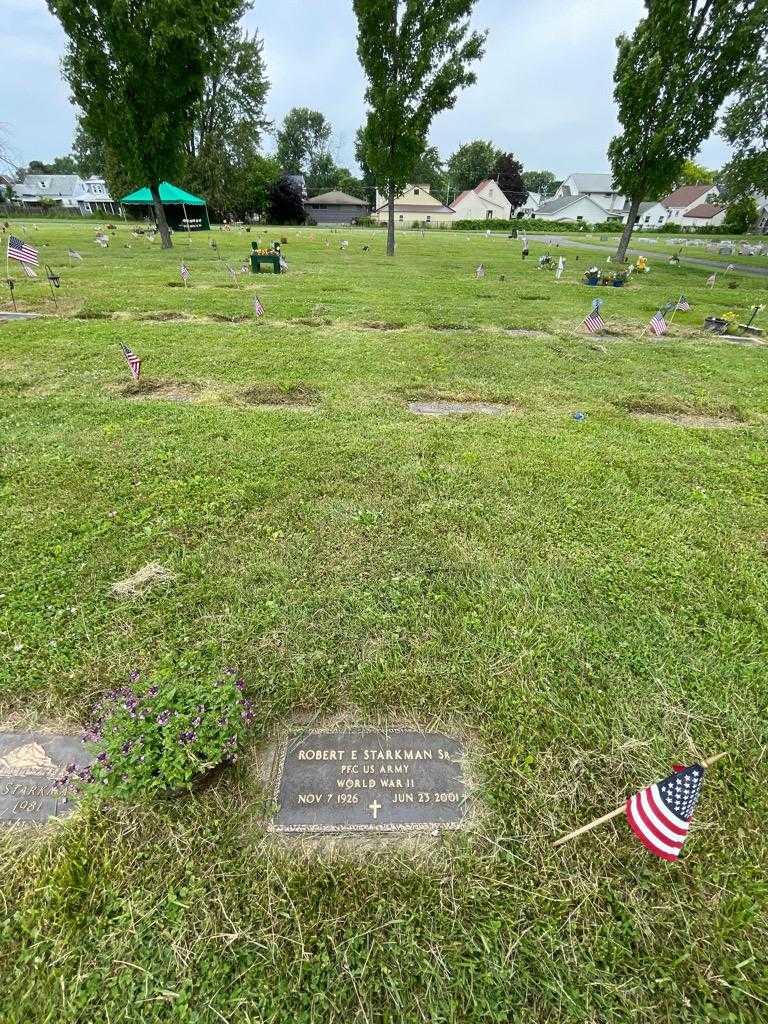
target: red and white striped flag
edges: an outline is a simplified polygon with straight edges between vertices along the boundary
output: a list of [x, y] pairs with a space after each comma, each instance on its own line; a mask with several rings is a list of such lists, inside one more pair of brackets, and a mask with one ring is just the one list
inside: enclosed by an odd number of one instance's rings
[[705, 770], [701, 763], [689, 767], [673, 765], [673, 774], [635, 794], [627, 800], [625, 807], [627, 820], [632, 830], [643, 845], [660, 858], [672, 861], [678, 858], [688, 834], [693, 813], [699, 798]]
[[13, 259], [24, 264], [31, 264], [37, 266], [39, 263], [39, 257], [38, 250], [32, 246], [13, 235], [9, 235], [7, 245], [7, 259]]
[[22, 270], [26, 276], [26, 277], [36, 279], [38, 276], [28, 263], [24, 262], [21, 266], [22, 266]]
[[186, 286], [189, 280], [190, 274], [189, 270], [183, 261], [180, 268], [180, 275]]
[[132, 376], [135, 381], [139, 380], [141, 368], [141, 358], [136, 355], [129, 347], [123, 344], [122, 349], [123, 354], [129, 366]]
[[663, 311], [658, 310], [650, 320], [650, 328], [652, 332], [658, 336], [665, 334], [668, 328], [668, 325], [665, 319]]
[[254, 309], [254, 314], [257, 318], [263, 316], [264, 312], [264, 308], [258, 296], [254, 295], [253, 305]]
[[605, 325], [600, 313], [603, 300], [597, 298], [593, 300], [591, 311], [582, 323], [589, 333], [594, 333], [604, 328]]

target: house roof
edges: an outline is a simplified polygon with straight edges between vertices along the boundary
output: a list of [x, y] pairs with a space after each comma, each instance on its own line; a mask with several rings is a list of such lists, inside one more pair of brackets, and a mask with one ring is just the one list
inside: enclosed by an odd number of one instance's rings
[[454, 198], [452, 206], [454, 207], [462, 200], [467, 196], [471, 194], [473, 190], [464, 190], [458, 195]]
[[[638, 210], [638, 214], [643, 214], [655, 206], [662, 205], [659, 201], [646, 201], [640, 203]], [[628, 212], [630, 208], [631, 204], [628, 200], [623, 209]]]
[[558, 213], [572, 205], [581, 202], [589, 202], [598, 209], [607, 215], [607, 211], [588, 197], [583, 195], [576, 196], [567, 196], [556, 199], [549, 200], [540, 204], [536, 212], [537, 214], [553, 214]]
[[720, 205], [709, 203], [703, 203], [686, 212], [685, 216], [700, 219], [709, 219], [724, 211], [726, 207]]
[[23, 182], [17, 187], [17, 191], [21, 194], [40, 196], [68, 197], [73, 195], [76, 185], [82, 179], [76, 174], [49, 174], [41, 172], [26, 175]]
[[475, 192], [478, 193], [487, 185], [493, 182], [493, 179], [485, 179], [478, 184], [474, 189]]
[[332, 191], [309, 198], [304, 202], [309, 205], [318, 204], [334, 205], [357, 206], [363, 206], [367, 205], [365, 201], [338, 190], [332, 190]]
[[612, 175], [608, 173], [573, 173], [566, 180], [572, 180], [577, 189], [582, 193], [587, 192], [615, 192]]
[[691, 205], [713, 190], [714, 185], [686, 185], [677, 189], [662, 199], [661, 201], [664, 206], [668, 208], [685, 208]]

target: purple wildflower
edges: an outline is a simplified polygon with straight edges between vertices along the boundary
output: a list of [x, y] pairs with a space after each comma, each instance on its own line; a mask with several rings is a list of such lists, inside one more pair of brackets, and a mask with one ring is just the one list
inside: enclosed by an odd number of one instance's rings
[[157, 724], [161, 726], [167, 725], [171, 719], [173, 713], [169, 710], [165, 710], [158, 715], [156, 719]]
[[129, 678], [131, 683], [135, 683], [140, 677], [140, 673], [139, 670], [134, 670], [130, 673]]

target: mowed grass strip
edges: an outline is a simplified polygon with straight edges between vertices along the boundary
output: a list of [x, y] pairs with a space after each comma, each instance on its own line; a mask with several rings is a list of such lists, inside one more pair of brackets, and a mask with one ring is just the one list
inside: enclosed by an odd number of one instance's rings
[[[0, 325], [4, 561], [0, 711], [5, 718], [78, 723], [101, 691], [166, 658], [240, 667], [258, 698], [259, 721], [252, 754], [203, 793], [163, 805], [101, 808], [34, 836], [3, 834], [0, 1019], [10, 1022], [407, 1021], [758, 1021], [766, 1005], [765, 677], [768, 534], [765, 353], [697, 333], [704, 316], [766, 299], [764, 282], [740, 277], [738, 291], [705, 288], [706, 272], [660, 267], [625, 289], [586, 289], [571, 249], [563, 283], [521, 258], [518, 242], [459, 233], [401, 233], [395, 261], [386, 260], [382, 234], [261, 228], [262, 241], [286, 235], [289, 275], [243, 277], [234, 289], [203, 234], [165, 254], [121, 225], [108, 251], [92, 246], [90, 226], [41, 222], [29, 235], [63, 277], [57, 317], [44, 285], [19, 283], [16, 301], [51, 318]], [[476, 833], [447, 835], [438, 844], [338, 850], [328, 855], [267, 840], [259, 818], [270, 800], [257, 781], [256, 750], [299, 708], [371, 722], [408, 718], [467, 734], [484, 813]], [[550, 842], [684, 761], [731, 750], [708, 775], [684, 858], [673, 866], [651, 859], [620, 819], [556, 852]], [[189, 388], [191, 401], [133, 400], [122, 342], [142, 356], [148, 386]], [[108, 597], [111, 586], [152, 561], [169, 569], [173, 581], [121, 602]], [[508, 404], [514, 415], [413, 416], [409, 401]], [[644, 330], [651, 313], [683, 291], [694, 310], [674, 317], [674, 337], [655, 339]], [[606, 319], [630, 327], [620, 338], [593, 339], [577, 330], [597, 293]], [[738, 421], [732, 431], [637, 418], [637, 411]], [[215, 232], [223, 257], [235, 266], [256, 234]], [[266, 306], [264, 321], [216, 322], [213, 317], [250, 316], [254, 291]], [[192, 288], [174, 288], [181, 258], [190, 266]], [[67, 268], [69, 246], [85, 255], [83, 265]]]

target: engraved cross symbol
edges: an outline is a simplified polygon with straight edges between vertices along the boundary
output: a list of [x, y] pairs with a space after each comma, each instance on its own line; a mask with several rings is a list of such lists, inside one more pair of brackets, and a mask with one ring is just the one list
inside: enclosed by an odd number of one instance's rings
[[368, 805], [368, 809], [372, 812], [373, 819], [376, 820], [378, 811], [381, 809], [381, 805], [374, 799], [372, 804]]

